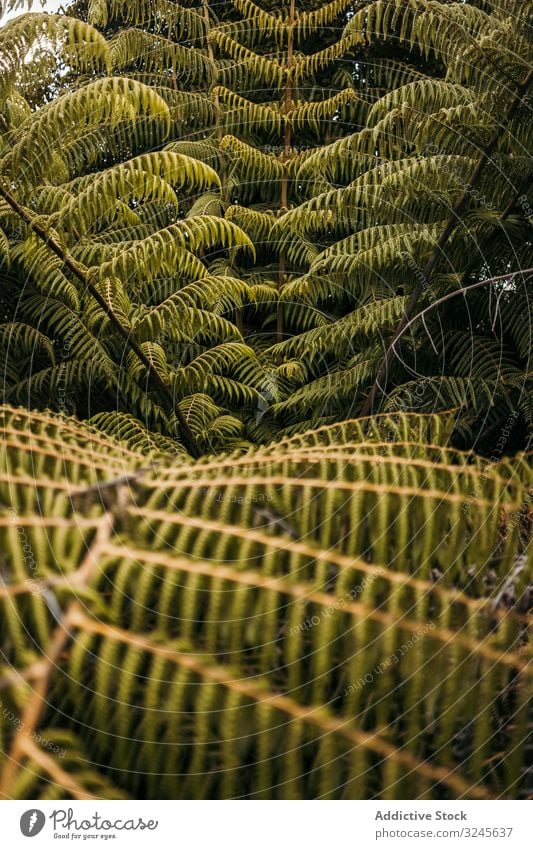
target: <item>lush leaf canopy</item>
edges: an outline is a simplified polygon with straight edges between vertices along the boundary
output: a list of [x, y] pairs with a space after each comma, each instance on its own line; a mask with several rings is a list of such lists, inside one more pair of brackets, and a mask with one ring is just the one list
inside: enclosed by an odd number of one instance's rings
[[[532, 316], [533, 128], [532, 0], [182, 0], [78, 0], [57, 16], [43, 13], [24, 0], [7, 0], [0, 8], [22, 12], [0, 29], [0, 337], [4, 442], [0, 475], [0, 530], [7, 555], [0, 563], [3, 655], [0, 679], [15, 713], [63, 751], [71, 786], [58, 779], [59, 760], [0, 719], [0, 749], [7, 753], [0, 792], [15, 798], [151, 797], [446, 798], [528, 794], [524, 739], [529, 720], [526, 659], [527, 559], [531, 528], [530, 441], [533, 425]], [[27, 544], [38, 567], [28, 572]]]

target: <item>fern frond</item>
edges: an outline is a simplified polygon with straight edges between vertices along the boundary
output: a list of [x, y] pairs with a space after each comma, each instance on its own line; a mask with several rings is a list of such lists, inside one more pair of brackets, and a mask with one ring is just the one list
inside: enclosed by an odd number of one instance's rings
[[321, 130], [324, 122], [332, 119], [340, 113], [348, 112], [354, 123], [359, 123], [367, 108], [366, 103], [359, 98], [355, 90], [351, 88], [347, 88], [328, 99], [315, 102], [309, 101], [290, 110], [286, 115], [286, 119], [295, 131], [301, 132], [311, 130], [318, 134]]
[[180, 341], [188, 343], [195, 342], [199, 344], [209, 339], [222, 341], [238, 339], [242, 339], [241, 333], [232, 322], [220, 315], [196, 307], [192, 308], [187, 305], [191, 299], [187, 295], [183, 296], [179, 292], [170, 296], [157, 306], [145, 310], [141, 309], [132, 319], [132, 329], [136, 338], [140, 341], [156, 341], [165, 337], [175, 341]]
[[215, 86], [212, 92], [213, 96], [218, 98], [224, 107], [223, 123], [225, 134], [234, 135], [238, 132], [248, 135], [251, 129], [254, 134], [259, 130], [280, 134], [282, 125], [282, 117], [280, 111], [271, 105], [255, 103], [222, 86]]
[[121, 77], [108, 77], [88, 84], [75, 91], [63, 95], [50, 104], [42, 108], [27, 127], [24, 123], [19, 131], [21, 137], [9, 158], [9, 168], [22, 170], [22, 175], [25, 180], [34, 182], [49, 169], [51, 164], [44, 152], [53, 150], [56, 142], [70, 136], [78, 137], [102, 124], [116, 125], [125, 118], [133, 119], [139, 114], [148, 115], [159, 118], [168, 130], [170, 123], [170, 114], [167, 104], [154, 90], [134, 80]]
[[2, 88], [26, 60], [28, 53], [32, 50], [37, 51], [44, 46], [57, 52], [59, 58], [75, 71], [92, 74], [108, 71], [111, 66], [109, 46], [105, 38], [92, 26], [82, 21], [63, 15], [28, 13], [4, 24], [0, 30], [0, 72], [2, 76]]
[[148, 430], [139, 420], [127, 413], [111, 412], [113, 413], [98, 413], [89, 420], [89, 424], [100, 432], [109, 436], [128, 447], [134, 453], [155, 455], [160, 454], [169, 454], [176, 455], [179, 451], [180, 445], [176, 442], [155, 431]]
[[251, 0], [231, 0], [234, 6], [248, 22], [261, 31], [263, 37], [272, 37], [276, 43], [281, 46], [285, 43], [288, 29], [287, 23], [281, 18], [280, 14], [271, 14], [262, 8]]
[[[312, 356], [318, 353], [332, 352], [339, 358], [350, 352], [360, 339], [380, 334], [388, 327], [392, 327], [404, 313], [406, 302], [405, 296], [380, 300], [360, 307], [341, 319], [308, 331], [276, 344], [270, 348], [269, 352], [277, 361], [282, 357], [302, 357], [306, 355]], [[282, 297], [290, 298], [291, 294], [285, 289]]]
[[209, 34], [209, 40], [220, 49], [229, 55], [235, 64], [229, 70], [227, 75], [222, 73], [223, 86], [227, 86], [236, 74], [246, 79], [251, 79], [257, 84], [261, 84], [269, 88], [279, 89], [283, 82], [283, 69], [278, 61], [256, 53], [241, 44], [221, 29], [213, 28]]
[[217, 216], [203, 215], [189, 218], [171, 225], [143, 239], [129, 243], [121, 243], [117, 246], [92, 242], [86, 245], [82, 244], [74, 252], [76, 257], [90, 267], [98, 278], [117, 277], [131, 282], [147, 276], [153, 279], [166, 270], [179, 273], [193, 280], [201, 279], [208, 274], [206, 267], [192, 252], [220, 246], [246, 250], [253, 254], [254, 248], [248, 237], [235, 225]]
[[264, 154], [252, 146], [248, 145], [233, 136], [229, 135], [223, 138], [220, 143], [221, 149], [233, 156], [238, 161], [241, 174], [241, 181], [244, 186], [248, 183], [252, 184], [259, 181], [267, 183], [279, 182], [283, 174], [283, 166], [273, 154]]
[[271, 416], [297, 421], [304, 415], [308, 415], [313, 411], [315, 421], [325, 416], [340, 413], [344, 415], [357, 407], [360, 391], [371, 382], [382, 350], [379, 346], [366, 348], [364, 353], [355, 355], [349, 362], [346, 368], [341, 368], [310, 381], [289, 395], [286, 399], [271, 406], [268, 411]]
[[126, 4], [120, 0], [88, 0], [88, 19], [94, 26], [105, 27], [110, 23], [116, 21], [137, 27], [144, 26], [156, 32], [165, 30], [172, 36], [182, 34], [190, 39], [204, 40], [206, 32], [206, 23], [202, 15], [193, 9], [168, 0], [137, 0], [133, 3]]
[[90, 229], [100, 218], [110, 205], [116, 204], [118, 198], [125, 202], [134, 198], [139, 202], [150, 199], [177, 204], [176, 190], [198, 191], [211, 186], [220, 186], [219, 177], [213, 169], [197, 160], [175, 152], [162, 151], [157, 153], [145, 154], [92, 177], [89, 185], [62, 207], [58, 225], [61, 229], [82, 233]]
[[[170, 81], [174, 75], [183, 83], [188, 82], [197, 84], [213, 78], [213, 68], [208, 56], [199, 49], [176, 43], [169, 38], [133, 28], [121, 31], [111, 42], [110, 49], [113, 68], [120, 74], [128, 71], [136, 61], [142, 61], [142, 74], [153, 74], [160, 73]], [[192, 22], [196, 25], [199, 19], [203, 35], [203, 19], [191, 10], [189, 14]]]
[[[24, 677], [38, 662], [50, 665], [47, 702], [62, 709], [53, 740], [90, 759], [95, 776], [83, 774], [69, 761], [74, 782], [112, 799], [117, 790], [105, 779], [121, 770], [120, 791], [136, 798], [233, 798], [241, 792], [265, 798], [365, 798], [394, 790], [394, 796], [471, 798], [514, 797], [527, 783], [527, 754], [521, 745], [527, 730], [530, 674], [523, 636], [528, 620], [502, 590], [519, 595], [523, 581], [515, 569], [520, 543], [516, 519], [528, 497], [522, 478], [530, 459], [496, 465], [446, 447], [449, 417], [390, 415], [325, 427], [261, 448], [188, 463], [178, 454], [147, 470], [145, 453], [73, 420], [4, 407], [2, 425], [9, 451], [1, 453], [0, 498], [15, 509], [17, 523], [39, 551], [40, 593], [31, 592], [20, 538], [10, 514], [0, 518], [1, 543], [9, 558], [10, 572], [1, 596], [10, 662], [20, 674], [15, 679], [3, 668], [4, 697], [15, 703], [14, 690], [27, 696], [16, 708], [22, 722], [33, 716], [32, 681]], [[181, 403], [197, 429], [232, 427], [209, 398], [196, 395]], [[35, 787], [31, 762], [24, 759], [13, 772], [7, 791], [12, 797]], [[467, 726], [476, 743], [450, 771], [448, 749]], [[57, 624], [42, 595], [45, 591], [60, 600], [70, 619], [58, 638]], [[394, 668], [364, 679], [392, 651], [399, 653]], [[44, 733], [48, 719], [38, 713], [31, 727]], [[13, 727], [1, 729], [11, 752]], [[430, 721], [433, 745], [428, 755], [425, 737]], [[192, 740], [194, 753], [184, 761], [182, 752]], [[32, 632], [19, 627], [23, 610]], [[354, 718], [365, 713], [365, 728]], [[75, 603], [83, 591], [83, 609]]]
[[331, 2], [326, 3], [311, 11], [305, 11], [297, 14], [294, 29], [298, 38], [303, 40], [334, 23], [352, 4], [352, 0], [331, 0]]
[[22, 379], [12, 386], [6, 393], [6, 400], [13, 400], [31, 407], [45, 406], [52, 397], [58, 398], [59, 405], [70, 412], [74, 412], [74, 405], [69, 397], [70, 393], [88, 391], [89, 386], [107, 388], [112, 384], [112, 377], [113, 365], [110, 359], [103, 360], [94, 358], [71, 359], [66, 362], [51, 366], [35, 372], [28, 378]]
[[493, 385], [484, 381], [475, 381], [469, 377], [430, 376], [424, 379], [422, 385], [417, 381], [410, 381], [392, 390], [386, 402], [384, 409], [388, 411], [396, 411], [403, 410], [417, 412], [431, 412], [439, 409], [444, 410], [454, 407], [464, 410], [470, 407], [475, 415], [485, 406], [491, 406], [495, 399], [496, 395]]

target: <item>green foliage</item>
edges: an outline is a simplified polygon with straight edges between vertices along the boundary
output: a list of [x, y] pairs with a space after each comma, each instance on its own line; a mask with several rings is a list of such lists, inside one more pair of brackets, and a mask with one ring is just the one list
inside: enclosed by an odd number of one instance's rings
[[[1, 98], [5, 115], [0, 172], [20, 199], [106, 293], [106, 301], [138, 342], [158, 344], [158, 368], [169, 384], [190, 394], [189, 381], [172, 379], [200, 358], [204, 383], [193, 388], [240, 422], [244, 441], [258, 439], [256, 405], [260, 394], [262, 441], [295, 424], [301, 402], [303, 424], [330, 415], [349, 417], [363, 405], [408, 298], [420, 285], [419, 310], [471, 282], [520, 269], [531, 250], [527, 194], [531, 181], [531, 136], [527, 94], [497, 142], [461, 213], [462, 221], [433, 262], [437, 244], [531, 60], [526, 8], [514, 20], [500, 3], [379, 0], [361, 3], [297, 4], [292, 19], [286, 6], [232, 0], [216, 10], [202, 0], [183, 7], [171, 1], [124, 3], [90, 2], [86, 20], [60, 15], [26, 14], [8, 24], [0, 39], [16, 38], [17, 51], [0, 50], [9, 69]], [[389, 397], [376, 395], [377, 408], [442, 409], [462, 405], [465, 420], [456, 433], [463, 445], [473, 445], [487, 415], [496, 431], [515, 410], [521, 439], [531, 419], [530, 320], [526, 280], [515, 278], [434, 308], [422, 322], [413, 322], [388, 366]], [[171, 427], [153, 394], [142, 398], [145, 370], [123, 352], [109, 321], [55, 257], [0, 207], [0, 254], [10, 275], [5, 316], [45, 334], [52, 332], [46, 299], [61, 303], [73, 315], [48, 337], [58, 364], [93, 349], [96, 333], [107, 378], [98, 391], [98, 410], [112, 411], [118, 387], [123, 412], [139, 416], [148, 411], [150, 426]], [[230, 389], [218, 352], [237, 341], [254, 350], [264, 374]], [[40, 92], [20, 56], [34, 50], [36, 69], [43, 51], [61, 69], [40, 108], [31, 109]], [[67, 373], [82, 380], [69, 388], [69, 411], [85, 412], [85, 370], [76, 365]], [[296, 363], [292, 381], [280, 380], [272, 397], [260, 393], [285, 358]], [[7, 367], [7, 397], [26, 397], [33, 378], [19, 387], [15, 363]], [[456, 356], [456, 339], [473, 337], [472, 351], [493, 349], [491, 356]], [[498, 344], [504, 354], [506, 377], [499, 375]], [[44, 319], [32, 325], [42, 298]], [[432, 261], [431, 279], [423, 280], [425, 264]], [[86, 327], [86, 341], [78, 340], [80, 326]], [[15, 279], [25, 280], [20, 298]], [[56, 384], [39, 378], [40, 389]], [[421, 379], [426, 391], [412, 392]]]
[[[131, 416], [99, 414], [89, 426], [67, 418], [3, 407], [2, 424], [5, 437], [0, 478], [3, 515], [0, 520], [6, 577], [0, 596], [5, 657], [0, 677], [12, 711], [40, 737], [66, 747], [69, 785], [57, 783], [57, 754], [43, 758], [36, 742], [21, 744], [17, 726], [2, 719], [3, 748], [20, 754], [5, 763], [1, 789], [12, 797], [63, 798], [131, 796], [135, 798], [406, 798], [519, 796], [525, 789], [528, 674], [521, 609], [524, 575], [513, 567], [525, 541], [516, 518], [528, 494], [519, 478], [532, 472], [528, 459], [500, 467], [443, 447], [451, 422], [435, 416], [384, 416], [325, 427], [257, 449], [190, 462], [156, 434], [149, 434]], [[215, 419], [212, 427], [231, 436], [231, 424]], [[27, 544], [38, 569], [28, 576]], [[191, 401], [188, 417], [198, 419]]]
[[[274, 0], [187, 0], [88, 0], [59, 15], [27, 12], [33, 3], [10, 0], [0, 8], [25, 12], [0, 30], [0, 340], [3, 402], [2, 421], [0, 606], [4, 663], [0, 684], [13, 712], [66, 754], [59, 781], [58, 759], [0, 719], [0, 749], [5, 753], [0, 792], [15, 798], [153, 797], [176, 798], [434, 798], [526, 796], [527, 598], [533, 393], [531, 362], [531, 86], [533, 4], [509, 0], [297, 0], [294, 6]], [[43, 685], [46, 697], [35, 711], [32, 673], [58, 644]], [[56, 643], [57, 619], [77, 638]], [[28, 540], [38, 572], [29, 567], [22, 540]], [[377, 416], [356, 418], [370, 399]], [[379, 668], [410, 641], [400, 658]]]

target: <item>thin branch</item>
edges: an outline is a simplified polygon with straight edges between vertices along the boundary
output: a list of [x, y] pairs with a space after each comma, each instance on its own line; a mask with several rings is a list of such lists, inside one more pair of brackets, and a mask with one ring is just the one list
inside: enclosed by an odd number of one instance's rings
[[533, 70], [531, 70], [519, 87], [499, 126], [490, 140], [469, 180], [461, 197], [452, 209], [447, 223], [426, 264], [411, 294], [403, 316], [395, 331], [391, 342], [378, 368], [373, 385], [360, 411], [360, 417], [371, 415], [378, 390], [385, 393], [389, 366], [394, 353], [397, 341], [412, 318], [423, 291], [428, 284], [437, 262], [448, 242], [468, 208], [472, 192], [480, 180], [493, 152], [515, 114], [521, 105], [524, 97], [533, 80]]
[[500, 282], [513, 280], [516, 276], [522, 276], [533, 275], [533, 268], [522, 270], [476, 282], [476, 283], [455, 290], [449, 293], [435, 301], [408, 321], [397, 336], [391, 346], [393, 353], [400, 339], [409, 328], [417, 321], [424, 318], [429, 312], [451, 299], [460, 295], [465, 295], [471, 291], [488, 285], [492, 285]]
[[91, 282], [85, 268], [73, 258], [71, 254], [22, 206], [5, 186], [0, 181], [0, 195], [13, 210], [61, 261], [70, 272], [81, 282], [103, 310], [115, 329], [124, 340], [126, 347], [134, 352], [147, 371], [148, 377], [164, 402], [168, 414], [175, 413], [179, 424], [181, 437], [187, 450], [194, 458], [198, 458], [201, 454], [199, 447], [184, 415], [175, 402], [173, 395], [128, 329], [124, 327], [110, 305]]

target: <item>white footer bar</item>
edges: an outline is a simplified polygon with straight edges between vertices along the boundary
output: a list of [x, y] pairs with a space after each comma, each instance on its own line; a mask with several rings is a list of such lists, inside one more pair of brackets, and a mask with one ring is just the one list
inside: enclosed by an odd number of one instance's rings
[[443, 846], [452, 849], [525, 849], [533, 845], [532, 802], [498, 801], [419, 802], [337, 801], [140, 801], [24, 802], [0, 802], [1, 844], [7, 848], [24, 846], [39, 849], [74, 844], [123, 848], [140, 847], [199, 849], [321, 849], [334, 846], [343, 849], [402, 849], [438, 849]]

